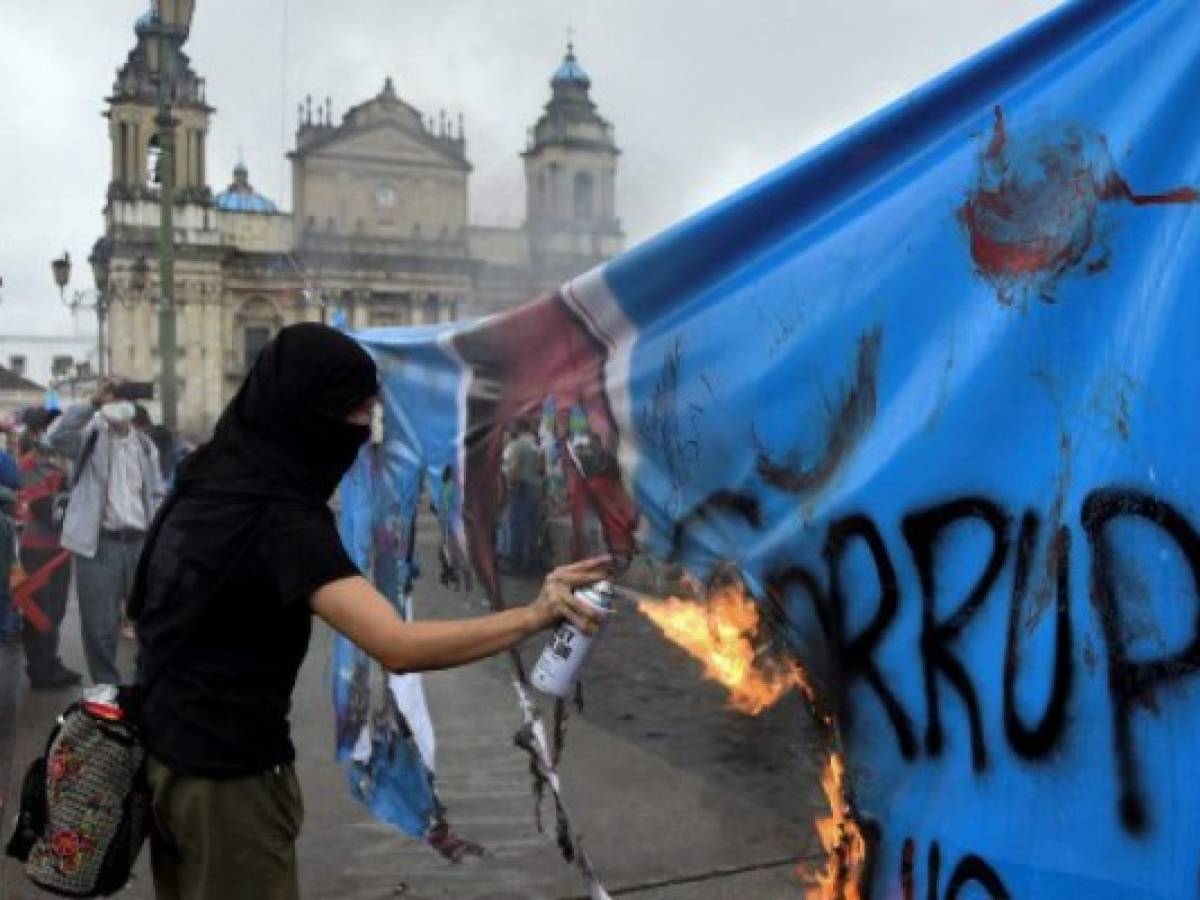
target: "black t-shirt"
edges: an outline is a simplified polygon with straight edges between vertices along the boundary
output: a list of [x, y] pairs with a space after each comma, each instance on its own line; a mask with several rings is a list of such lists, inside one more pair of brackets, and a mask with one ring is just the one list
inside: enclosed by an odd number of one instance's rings
[[[139, 678], [144, 679], [161, 667], [163, 673], [150, 687], [141, 719], [147, 748], [170, 767], [204, 777], [236, 777], [294, 761], [288, 718], [291, 696], [311, 636], [310, 594], [331, 581], [360, 573], [344, 551], [329, 509], [293, 501], [236, 500], [181, 497], [164, 519], [148, 562], [144, 608], [137, 621], [140, 645]], [[178, 639], [185, 629], [190, 632], [182, 645]]]

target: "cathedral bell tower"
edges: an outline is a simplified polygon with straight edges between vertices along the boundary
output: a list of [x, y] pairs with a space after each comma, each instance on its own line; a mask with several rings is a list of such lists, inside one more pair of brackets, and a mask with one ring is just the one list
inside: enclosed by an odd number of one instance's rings
[[[158, 147], [157, 128], [155, 122], [160, 61], [156, 26], [157, 4], [153, 5], [134, 22], [136, 44], [124, 64], [118, 71], [105, 115], [108, 119], [112, 154], [111, 175], [107, 195], [107, 202], [157, 199], [155, 167]], [[214, 110], [205, 102], [205, 82], [196, 75], [181, 48], [175, 47], [174, 93], [171, 111], [175, 123], [175, 199], [181, 203], [211, 204], [212, 196], [206, 182], [205, 147], [210, 115]]]
[[624, 239], [615, 210], [615, 174], [618, 154], [613, 126], [599, 114], [589, 95], [591, 80], [578, 61], [570, 43], [565, 56], [549, 82], [553, 93], [536, 125], [530, 130], [529, 143], [524, 153], [527, 196], [525, 228], [529, 235], [532, 259], [538, 279], [547, 284], [554, 284], [588, 269], [621, 251]]
[[[220, 402], [223, 385], [215, 367], [220, 365], [221, 268], [216, 249], [221, 246], [220, 212], [207, 185], [206, 142], [212, 108], [206, 102], [204, 81], [197, 76], [183, 50], [195, 0], [152, 0], [148, 9], [133, 22], [135, 45], [117, 71], [110, 95], [105, 98], [111, 150], [111, 167], [104, 208], [104, 233], [94, 244], [89, 260], [106, 287], [101, 299], [109, 323], [106, 351], [110, 371], [135, 380], [155, 382], [155, 400], [149, 403], [152, 415], [197, 434], [212, 424], [204, 418], [206, 408]], [[169, 60], [169, 117], [159, 118], [159, 91], [165, 67], [160, 56], [165, 44]], [[169, 174], [172, 201], [166, 208], [160, 201]], [[159, 163], [167, 158], [174, 161], [168, 174]]]

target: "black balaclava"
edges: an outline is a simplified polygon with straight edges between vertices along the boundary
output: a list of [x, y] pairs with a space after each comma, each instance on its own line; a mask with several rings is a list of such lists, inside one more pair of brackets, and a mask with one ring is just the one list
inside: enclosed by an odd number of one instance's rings
[[177, 484], [201, 486], [207, 490], [264, 495], [278, 494], [324, 503], [332, 494], [370, 435], [370, 427], [346, 422], [345, 415], [378, 392], [378, 376], [374, 361], [354, 340], [334, 328], [316, 324], [287, 326], [262, 350], [241, 387], [218, 420], [212, 440], [194, 454], [181, 468]]
[[[345, 415], [378, 392], [377, 371], [373, 359], [351, 338], [332, 328], [312, 323], [286, 327], [261, 352], [243, 383], [221, 416], [212, 439], [181, 465], [173, 492], [154, 519], [142, 553], [128, 605], [129, 615], [138, 621], [142, 648], [171, 646], [181, 626], [176, 616], [160, 614], [168, 607], [182, 603], [207, 606], [221, 587], [221, 577], [199, 579], [187, 589], [173, 576], [185, 558], [192, 570], [219, 574], [249, 541], [266, 505], [274, 501], [299, 502], [328, 514], [328, 499], [370, 435], [370, 428], [346, 422]], [[139, 679], [158, 677], [144, 668], [146, 661], [139, 656]]]
[[[173, 581], [150, 577], [150, 568], [172, 569], [185, 551], [191, 565], [218, 572], [228, 560], [235, 558], [259, 520], [265, 501], [299, 502], [328, 511], [327, 502], [370, 434], [370, 427], [347, 423], [345, 415], [378, 392], [377, 371], [373, 359], [352, 339], [327, 325], [303, 324], [284, 328], [261, 352], [252, 369], [218, 421], [212, 440], [192, 454], [180, 467], [173, 492], [156, 515], [142, 553], [128, 605], [129, 616], [138, 620], [143, 639], [163, 639], [160, 629], [173, 627], [170, 618], [156, 617], [157, 610], [182, 598], [167, 593], [178, 588]], [[195, 586], [189, 602], [208, 603], [216, 582], [206, 581]], [[150, 564], [164, 530], [172, 530], [167, 558]], [[171, 525], [176, 505], [187, 511]]]

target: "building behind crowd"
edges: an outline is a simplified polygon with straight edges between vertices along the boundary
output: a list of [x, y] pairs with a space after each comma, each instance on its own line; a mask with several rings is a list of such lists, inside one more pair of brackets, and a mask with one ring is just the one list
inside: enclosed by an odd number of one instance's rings
[[33, 382], [50, 387], [68, 379], [95, 372], [97, 361], [97, 340], [95, 330], [82, 329], [80, 320], [86, 313], [80, 312], [73, 320], [74, 329], [56, 334], [6, 332], [0, 334], [0, 363], [10, 371]]
[[30, 406], [42, 405], [47, 389], [28, 378], [0, 364], [0, 424], [7, 423], [12, 415]]
[[[178, 49], [175, 70], [175, 273], [181, 430], [196, 438], [207, 433], [258, 351], [281, 326], [299, 321], [345, 321], [351, 328], [440, 322], [499, 309], [527, 299], [619, 253], [624, 242], [615, 202], [617, 150], [613, 128], [590, 98], [590, 80], [570, 47], [551, 79], [551, 96], [521, 155], [526, 183], [526, 215], [521, 228], [473, 227], [468, 214], [470, 163], [463, 117], [431, 116], [406, 102], [388, 77], [377, 94], [350, 108], [337, 121], [330, 101], [301, 104], [291, 159], [293, 210], [285, 211], [255, 189], [246, 167], [239, 163], [225, 189], [214, 193], [207, 163], [208, 129], [215, 111], [188, 56]], [[134, 23], [135, 43], [106, 100], [112, 156], [102, 235], [92, 254], [107, 272], [111, 305], [109, 370], [143, 381], [158, 375], [157, 277], [159, 213], [155, 171], [158, 40], [152, 9]], [[145, 287], [134, 291], [134, 271], [148, 269]]]

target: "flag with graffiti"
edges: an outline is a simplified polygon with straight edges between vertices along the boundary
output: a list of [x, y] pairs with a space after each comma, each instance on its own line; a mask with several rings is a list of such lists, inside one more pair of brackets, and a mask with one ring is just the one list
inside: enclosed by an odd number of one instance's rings
[[638, 553], [678, 563], [699, 579], [731, 568], [778, 629], [832, 734], [830, 865], [812, 875], [828, 897], [1192, 897], [1199, 879], [1200, 789], [1191, 758], [1200, 735], [1200, 482], [1191, 471], [1200, 442], [1200, 118], [1200, 6], [1192, 0], [1090, 0], [1067, 5], [815, 150], [554, 293], [499, 316], [425, 329], [378, 329], [358, 335], [382, 366], [386, 435], [378, 465], [404, 529], [423, 480], [437, 504], [451, 555], [500, 599], [495, 554], [504, 430], [516, 419], [546, 418], [548, 440], [560, 449], [580, 551], [589, 521], [619, 561]]

